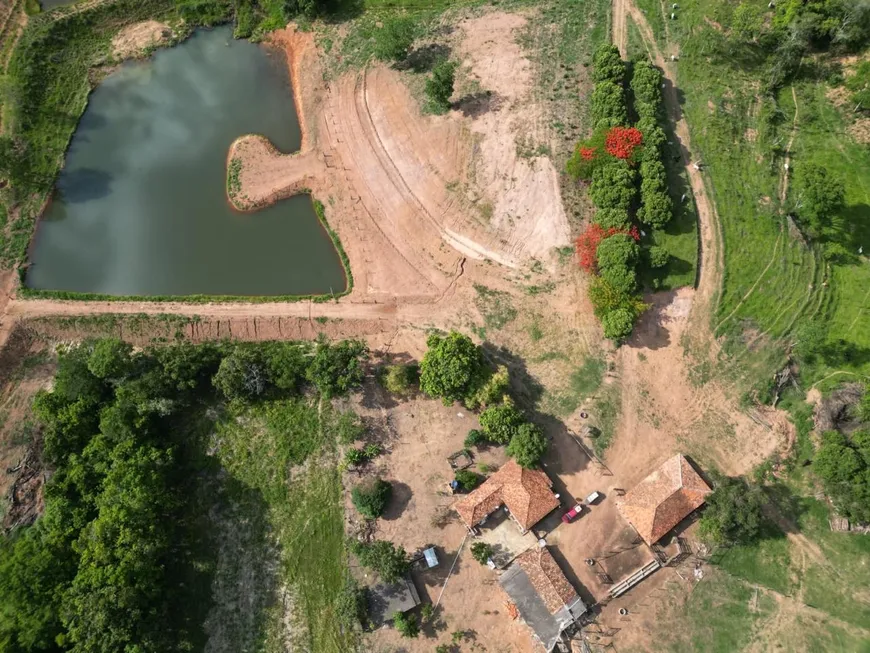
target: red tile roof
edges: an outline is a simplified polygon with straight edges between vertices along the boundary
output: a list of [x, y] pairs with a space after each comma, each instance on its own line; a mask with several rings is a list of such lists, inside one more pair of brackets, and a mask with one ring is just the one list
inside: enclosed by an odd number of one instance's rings
[[657, 469], [625, 495], [624, 499], [617, 504], [624, 517], [630, 522], [647, 544], [655, 543], [693, 511], [703, 504], [707, 495], [712, 491], [684, 457], [680, 453], [665, 462]]
[[579, 599], [576, 592], [546, 547], [533, 547], [520, 555], [514, 560], [514, 564], [518, 564], [527, 575], [531, 583], [551, 614], [555, 614], [565, 606], [569, 606]]
[[490, 477], [479, 487], [453, 504], [453, 508], [469, 526], [473, 526], [501, 505], [505, 505], [523, 528], [527, 530], [560, 505], [552, 490], [552, 482], [543, 471], [524, 469], [514, 461], [509, 461]]

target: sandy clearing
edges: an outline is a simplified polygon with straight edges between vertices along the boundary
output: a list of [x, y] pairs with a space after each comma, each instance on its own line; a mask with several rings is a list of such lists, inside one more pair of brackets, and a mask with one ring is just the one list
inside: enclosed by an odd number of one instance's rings
[[113, 56], [117, 59], [123, 59], [140, 55], [143, 51], [166, 42], [172, 37], [172, 30], [167, 24], [153, 20], [149, 20], [129, 25], [121, 30], [112, 40], [112, 48]]

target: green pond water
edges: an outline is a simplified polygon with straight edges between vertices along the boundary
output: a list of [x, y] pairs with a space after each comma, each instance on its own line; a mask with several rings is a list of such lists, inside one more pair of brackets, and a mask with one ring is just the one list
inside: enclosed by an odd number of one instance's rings
[[27, 285], [33, 288], [125, 295], [174, 295], [197, 294], [270, 295], [342, 292], [347, 283], [338, 254], [315, 214], [309, 196], [297, 196], [252, 214], [238, 214], [227, 205], [225, 188], [227, 150], [234, 138], [252, 132], [264, 134], [283, 152], [299, 149], [300, 133], [284, 56], [245, 41], [233, 41], [229, 27], [199, 32], [177, 47], [157, 52], [150, 61], [124, 64], [94, 91], [69, 148], [55, 197], [39, 224], [31, 249]]

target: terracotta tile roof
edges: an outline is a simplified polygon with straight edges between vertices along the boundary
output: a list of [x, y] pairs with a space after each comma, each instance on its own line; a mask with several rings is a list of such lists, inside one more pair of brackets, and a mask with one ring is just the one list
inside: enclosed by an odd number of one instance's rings
[[703, 504], [707, 495], [712, 491], [684, 457], [680, 453], [665, 462], [657, 469], [626, 494], [623, 500], [617, 504], [624, 517], [630, 522], [647, 544], [655, 543], [693, 511]]
[[543, 547], [533, 547], [516, 558], [513, 564], [518, 564], [526, 573], [533, 586], [551, 614], [556, 613], [565, 606], [571, 605], [579, 598], [576, 592], [559, 567], [547, 548]]
[[509, 461], [490, 477], [479, 487], [453, 504], [453, 508], [469, 526], [473, 526], [503, 503], [524, 529], [530, 528], [559, 505], [559, 501], [552, 492], [552, 482], [543, 471], [524, 469], [514, 461]]

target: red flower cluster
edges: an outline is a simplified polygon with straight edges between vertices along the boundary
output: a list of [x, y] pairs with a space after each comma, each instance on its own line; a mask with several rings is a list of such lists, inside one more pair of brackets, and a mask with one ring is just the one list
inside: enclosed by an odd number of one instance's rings
[[643, 137], [641, 131], [635, 128], [615, 127], [607, 132], [605, 140], [605, 147], [607, 152], [613, 156], [620, 159], [631, 159], [635, 149], [642, 144]]
[[595, 273], [597, 269], [597, 250], [600, 243], [605, 239], [616, 234], [627, 234], [636, 241], [640, 241], [640, 234], [638, 228], [634, 225], [629, 230], [614, 228], [605, 229], [596, 223], [592, 223], [576, 240], [575, 247], [580, 267], [588, 273]]
[[579, 147], [579, 153], [582, 159], [586, 161], [591, 161], [595, 159], [596, 153], [596, 147]]

